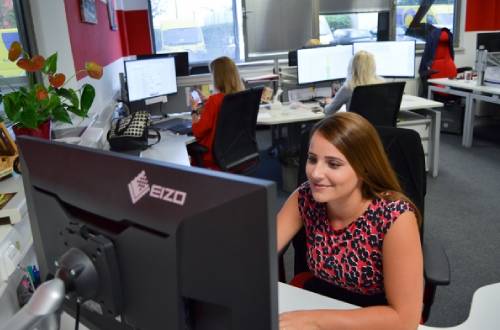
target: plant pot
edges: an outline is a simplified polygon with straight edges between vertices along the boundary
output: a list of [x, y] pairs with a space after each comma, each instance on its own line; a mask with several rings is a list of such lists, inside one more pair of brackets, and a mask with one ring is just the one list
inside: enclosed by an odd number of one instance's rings
[[36, 137], [49, 140], [50, 138], [51, 129], [51, 125], [50, 120], [48, 120], [43, 123], [39, 125], [39, 127], [35, 129], [23, 127], [19, 127], [15, 125], [13, 127], [13, 131], [16, 136], [24, 135]]

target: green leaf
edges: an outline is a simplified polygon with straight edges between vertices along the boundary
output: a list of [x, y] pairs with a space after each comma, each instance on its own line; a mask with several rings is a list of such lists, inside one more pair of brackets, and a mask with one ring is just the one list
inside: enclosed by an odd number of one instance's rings
[[47, 74], [55, 74], [57, 69], [57, 53], [54, 53], [45, 60], [45, 63], [43, 69], [42, 67], [42, 72], [46, 73]]
[[32, 128], [37, 128], [39, 123], [37, 113], [34, 107], [25, 107], [23, 111], [20, 112], [19, 117], [19, 123], [21, 123], [23, 127]]
[[58, 105], [60, 106], [55, 107], [52, 112], [53, 119], [55, 119], [55, 120], [67, 123], [72, 123], [71, 119], [67, 111], [63, 105]]
[[6, 115], [9, 120], [13, 122], [17, 122], [19, 119], [19, 113], [20, 107], [19, 100], [19, 96], [18, 92], [16, 92], [5, 95], [3, 99], [4, 105], [4, 110]]
[[95, 91], [94, 87], [88, 84], [83, 85], [83, 90], [81, 96], [81, 102], [80, 106], [81, 110], [85, 113], [85, 117], [86, 116], [92, 104], [95, 97]]
[[73, 106], [78, 107], [79, 103], [78, 96], [74, 90], [72, 89], [71, 89], [60, 88], [56, 90], [57, 94], [61, 96], [70, 101]]

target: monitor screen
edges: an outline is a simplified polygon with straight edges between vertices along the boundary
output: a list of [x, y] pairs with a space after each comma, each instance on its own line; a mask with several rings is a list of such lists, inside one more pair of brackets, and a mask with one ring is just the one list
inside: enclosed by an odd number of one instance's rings
[[373, 54], [375, 58], [377, 75], [385, 77], [402, 77], [413, 78], [415, 75], [415, 40], [408, 40], [406, 41], [394, 41], [372, 42], [364, 42], [354, 43], [354, 55], [357, 51], [364, 50]]
[[159, 57], [161, 58], [125, 61], [125, 72], [127, 80], [128, 94], [130, 102], [178, 92], [177, 91], [177, 87], [175, 65], [175, 61], [173, 57]]
[[[69, 262], [66, 256], [71, 253], [79, 258], [91, 260], [88, 264], [77, 262], [71, 279], [75, 293], [69, 290], [63, 308], [71, 314], [76, 311], [76, 296], [87, 296], [80, 309], [80, 317], [83, 323], [99, 329], [278, 329], [276, 225], [273, 211], [276, 193], [275, 183], [267, 181], [208, 170], [146, 160], [126, 155], [20, 136], [19, 141], [23, 178], [35, 248], [43, 282], [61, 273], [60, 269]], [[98, 276], [79, 276], [88, 273], [92, 267]]]
[[135, 56], [138, 60], [147, 59], [151, 59], [165, 57], [174, 57], [175, 64], [176, 76], [189, 76], [189, 52], [171, 52], [169, 53], [148, 54], [140, 55]]
[[479, 46], [482, 45], [489, 51], [487, 52], [500, 52], [500, 32], [491, 32], [487, 33], [478, 33], [476, 42], [477, 44], [475, 49], [479, 49]]
[[298, 49], [297, 53], [298, 79], [298, 83], [302, 84], [333, 80], [346, 78], [348, 65], [353, 53], [352, 45], [340, 45], [336, 46], [311, 48]]

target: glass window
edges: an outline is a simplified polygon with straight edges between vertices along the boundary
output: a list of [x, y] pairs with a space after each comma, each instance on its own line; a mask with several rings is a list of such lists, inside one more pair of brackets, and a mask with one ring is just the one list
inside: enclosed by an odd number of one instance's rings
[[[351, 13], [319, 15], [320, 27], [320, 42], [323, 44], [347, 44], [362, 41], [377, 41], [378, 17], [378, 12], [368, 12], [366, 13]], [[328, 30], [323, 21], [325, 22], [329, 29]]]
[[24, 72], [22, 69], [18, 68], [16, 64], [8, 60], [8, 50], [13, 42], [20, 40], [17, 25], [13, 4], [13, 0], [1, 0], [0, 3], [0, 76], [6, 78], [23, 76]]
[[189, 63], [205, 63], [219, 56], [228, 56], [238, 61], [242, 59], [240, 48], [238, 43], [240, 30], [235, 14], [236, 10], [235, 0], [214, 0], [210, 1], [200, 0], [150, 0], [156, 53], [161, 53], [183, 51], [189, 51]]
[[426, 35], [425, 23], [433, 25], [437, 27], [447, 27], [455, 36], [455, 27], [456, 23], [455, 14], [458, 0], [437, 0], [433, 1], [421, 0], [396, 0], [396, 40], [403, 40], [413, 38], [417, 39], [417, 43], [424, 43]]

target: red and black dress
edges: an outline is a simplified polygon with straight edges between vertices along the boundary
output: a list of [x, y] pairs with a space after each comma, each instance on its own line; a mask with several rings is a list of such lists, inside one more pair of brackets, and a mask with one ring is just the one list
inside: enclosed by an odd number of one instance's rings
[[337, 230], [333, 229], [328, 218], [326, 203], [320, 203], [315, 201], [312, 195], [309, 183], [305, 182], [299, 189], [298, 201], [299, 205], [299, 210], [305, 226], [307, 251], [306, 256], [309, 268], [314, 277], [305, 284], [304, 288], [358, 305], [363, 306], [387, 304], [384, 293], [382, 261], [382, 251], [384, 238], [391, 226], [399, 217], [403, 213], [412, 209], [409, 203], [401, 200], [393, 201], [382, 199], [373, 199], [363, 214], [343, 229]]

